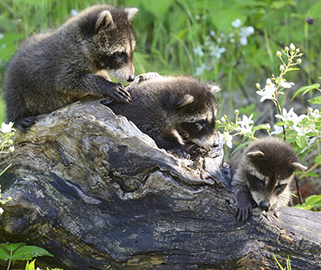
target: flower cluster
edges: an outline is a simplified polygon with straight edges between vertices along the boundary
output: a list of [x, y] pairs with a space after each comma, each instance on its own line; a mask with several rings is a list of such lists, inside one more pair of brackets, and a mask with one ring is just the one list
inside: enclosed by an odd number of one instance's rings
[[205, 38], [204, 44], [198, 44], [193, 50], [195, 56], [202, 58], [206, 55], [209, 55], [213, 57], [211, 60], [206, 63], [203, 63], [207, 60], [201, 61], [203, 62], [200, 67], [196, 67], [196, 71], [195, 75], [200, 76], [206, 71], [212, 70], [214, 68], [213, 63], [215, 62], [219, 62], [223, 54], [227, 51], [232, 52], [235, 48], [234, 44], [238, 44], [241, 46], [247, 45], [248, 41], [248, 37], [254, 33], [254, 27], [252, 26], [243, 27], [240, 19], [237, 19], [231, 23], [232, 26], [231, 31], [228, 35], [222, 32], [217, 33], [211, 29], [209, 33]]
[[[300, 49], [295, 47], [295, 45], [291, 42], [290, 47], [286, 47], [282, 52], [277, 51], [276, 56], [280, 59], [282, 63], [280, 66], [280, 75], [277, 77], [267, 78], [265, 87], [262, 90], [260, 84], [257, 83], [256, 86], [259, 91], [255, 92], [261, 97], [260, 102], [267, 100], [271, 100], [276, 104], [278, 95], [284, 94], [284, 90], [290, 88], [295, 84], [292, 82], [287, 82], [284, 75], [290, 71], [296, 70], [298, 69], [293, 67], [301, 63], [301, 57], [304, 55], [300, 51]], [[283, 56], [287, 56], [287, 63], [283, 60]]]
[[13, 139], [14, 133], [15, 135], [15, 130], [13, 127], [13, 122], [8, 123], [10, 124], [3, 123], [1, 124], [0, 133], [0, 154], [4, 154], [9, 152], [13, 152], [14, 150]]
[[285, 130], [287, 138], [299, 149], [301, 154], [305, 153], [313, 147], [317, 141], [321, 139], [321, 114], [319, 109], [314, 109], [309, 106], [307, 114], [302, 114], [298, 116], [294, 111], [292, 107], [288, 112], [284, 107], [281, 114], [274, 115], [275, 117], [281, 120], [281, 121], [274, 125], [274, 131], [270, 134], [281, 135]]
[[217, 120], [218, 127], [222, 127], [225, 129], [224, 130], [223, 134], [219, 132], [219, 138], [222, 144], [226, 144], [227, 147], [232, 148], [232, 144], [233, 138], [234, 136], [239, 135], [243, 136], [245, 138], [256, 139], [255, 134], [256, 131], [260, 129], [270, 130], [270, 128], [271, 128], [269, 124], [265, 124], [257, 126], [254, 126], [253, 114], [252, 114], [248, 117], [247, 115], [243, 115], [241, 119], [239, 116], [239, 111], [235, 109], [235, 122], [233, 122], [229, 120], [227, 115], [225, 115], [219, 120]]

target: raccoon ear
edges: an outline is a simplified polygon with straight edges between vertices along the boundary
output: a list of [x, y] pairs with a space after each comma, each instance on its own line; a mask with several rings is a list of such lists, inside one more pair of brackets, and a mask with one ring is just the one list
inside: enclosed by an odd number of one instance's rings
[[213, 94], [218, 92], [222, 89], [218, 88], [220, 87], [214, 84], [210, 84], [209, 87], [209, 91]]
[[249, 152], [248, 151], [247, 156], [252, 158], [263, 157], [264, 155], [265, 154], [261, 151], [251, 151], [253, 152]]
[[179, 108], [183, 107], [193, 102], [194, 101], [194, 97], [192, 95], [188, 94], [184, 95], [184, 97], [176, 103], [176, 106]]
[[99, 27], [104, 26], [106, 27], [113, 24], [113, 19], [111, 14], [110, 11], [106, 10], [104, 11], [102, 11], [99, 15], [95, 25], [95, 29], [96, 31]]
[[307, 167], [298, 162], [293, 162], [291, 165], [296, 169], [302, 171], [308, 170], [307, 169]]
[[138, 11], [138, 9], [136, 8], [125, 8], [124, 10], [127, 14], [129, 22], [130, 21], [131, 21], [134, 16]]

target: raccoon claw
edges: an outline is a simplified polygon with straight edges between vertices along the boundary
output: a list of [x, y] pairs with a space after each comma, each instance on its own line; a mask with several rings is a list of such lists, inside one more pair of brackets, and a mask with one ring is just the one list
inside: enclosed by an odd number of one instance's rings
[[17, 120], [16, 120], [14, 125], [15, 127], [20, 129], [22, 132], [26, 133], [26, 128], [27, 128], [31, 126], [37, 122], [37, 119], [33, 116], [27, 116], [29, 117], [24, 117]]
[[248, 207], [249, 208], [243, 208], [237, 207], [236, 215], [236, 219], [238, 223], [245, 224], [249, 217], [252, 211], [252, 208], [250, 204]]
[[107, 94], [114, 99], [119, 102], [130, 102], [131, 98], [130, 99], [130, 95], [127, 90], [126, 91], [124, 87], [122, 84], [118, 83], [116, 84], [112, 84], [114, 85], [106, 90]]

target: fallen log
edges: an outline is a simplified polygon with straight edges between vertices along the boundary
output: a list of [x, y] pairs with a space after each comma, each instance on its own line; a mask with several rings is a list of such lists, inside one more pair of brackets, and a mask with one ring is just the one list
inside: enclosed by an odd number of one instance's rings
[[[209, 153], [194, 160], [178, 156], [157, 147], [153, 140], [137, 129], [135, 125], [122, 116], [117, 116], [107, 107], [95, 101], [78, 102], [42, 117], [36, 125], [30, 128], [26, 134], [17, 133], [14, 152], [2, 160], [1, 167], [12, 165], [0, 179], [4, 197], [11, 196], [13, 200], [3, 206], [5, 212], [0, 217], [0, 242], [22, 242], [47, 249], [54, 257], [40, 257], [36, 260], [40, 266], [60, 267], [67, 269], [150, 269], [278, 269], [273, 254], [284, 267], [288, 255], [293, 269], [321, 269], [321, 214], [293, 208], [284, 207], [280, 209], [278, 218], [273, 215], [262, 215], [258, 208], [244, 227], [235, 222], [235, 198], [230, 189], [228, 167], [224, 164], [222, 147], [213, 148]], [[7, 264], [0, 261], [1, 267]]]

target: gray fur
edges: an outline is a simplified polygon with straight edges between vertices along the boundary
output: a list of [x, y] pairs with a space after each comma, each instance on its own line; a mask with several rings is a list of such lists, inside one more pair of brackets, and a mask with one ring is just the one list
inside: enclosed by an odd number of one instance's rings
[[[215, 116], [217, 108], [217, 103], [214, 96], [215, 92], [219, 91], [219, 87], [208, 84], [202, 83], [193, 78], [180, 76], [178, 77], [163, 77], [154, 73], [136, 77], [137, 84], [129, 90], [132, 98], [131, 103], [119, 103], [113, 102], [107, 105], [117, 114], [120, 114], [125, 116], [136, 124], [138, 128], [153, 138], [159, 147], [167, 149], [181, 149], [185, 144], [192, 143], [203, 147], [210, 147], [214, 145]], [[193, 131], [198, 133], [192, 134]]]
[[281, 206], [287, 205], [290, 199], [290, 188], [295, 176], [295, 170], [299, 169], [306, 170], [305, 166], [299, 163], [298, 159], [293, 150], [287, 143], [276, 138], [267, 137], [251, 143], [244, 151], [239, 153], [232, 157], [230, 161], [232, 177], [232, 187], [237, 199], [237, 217], [238, 221], [246, 222], [251, 212], [253, 200], [263, 211], [274, 210]]
[[[14, 121], [17, 127], [23, 130], [34, 122], [31, 116], [47, 113], [71, 103], [80, 100], [110, 96], [119, 101], [126, 102], [130, 101], [130, 94], [119, 84], [110, 82], [109, 73], [121, 79], [130, 81], [134, 79], [134, 70], [132, 62], [135, 43], [134, 33], [130, 21], [138, 9], [129, 9], [121, 10], [108, 5], [96, 5], [85, 10], [68, 20], [56, 30], [34, 35], [22, 44], [10, 62], [6, 71], [4, 82], [4, 96], [7, 107], [7, 117], [9, 121]], [[122, 57], [121, 52], [126, 53], [126, 59]]]

